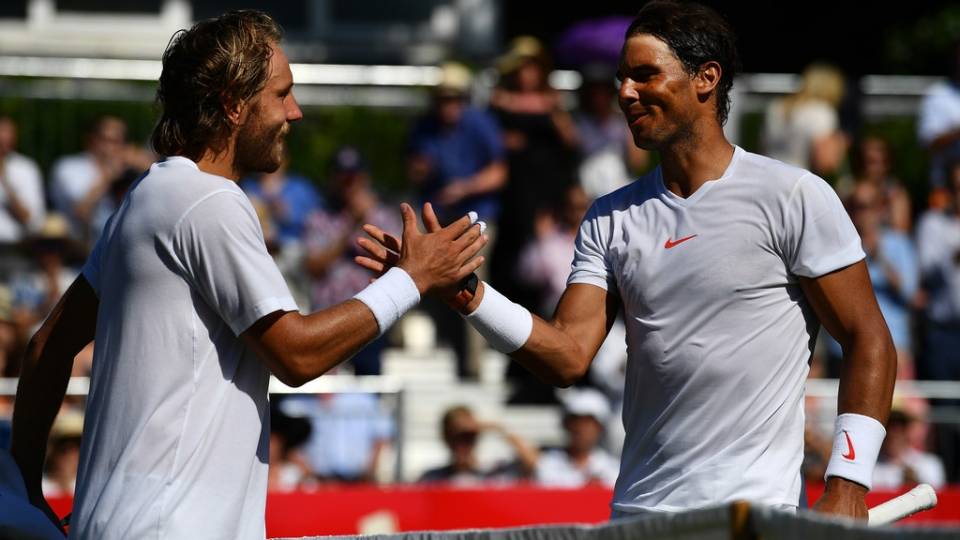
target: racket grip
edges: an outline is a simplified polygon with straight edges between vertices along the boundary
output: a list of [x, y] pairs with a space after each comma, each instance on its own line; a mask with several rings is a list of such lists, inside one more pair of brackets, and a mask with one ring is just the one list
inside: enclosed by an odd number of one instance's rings
[[906, 493], [870, 509], [868, 522], [869, 526], [878, 526], [892, 523], [921, 511], [935, 507], [937, 503], [937, 497], [934, 489], [928, 484], [921, 484]]

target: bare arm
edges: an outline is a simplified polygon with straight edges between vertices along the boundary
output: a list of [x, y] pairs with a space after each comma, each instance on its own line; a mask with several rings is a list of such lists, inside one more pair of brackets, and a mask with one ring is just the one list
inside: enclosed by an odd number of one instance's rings
[[[844, 357], [840, 380], [838, 413], [854, 413], [871, 417], [885, 425], [890, 411], [896, 371], [896, 352], [890, 335], [875, 298], [865, 263], [863, 261], [815, 279], [801, 278], [801, 287], [823, 325], [842, 346]], [[832, 477], [828, 480], [825, 494], [814, 508], [822, 511], [866, 518], [866, 506], [863, 500], [866, 488], [843, 478]]]
[[523, 438], [509, 431], [500, 424], [496, 423], [481, 423], [481, 430], [488, 430], [500, 434], [511, 447], [515, 454], [524, 475], [529, 476], [533, 474], [539, 459], [539, 450], [528, 442]]
[[483, 195], [499, 191], [507, 182], [507, 168], [504, 161], [499, 160], [491, 163], [479, 171], [473, 176], [463, 180], [456, 180], [446, 185], [437, 195], [438, 202], [445, 205], [454, 204], [468, 197]]
[[[547, 384], [565, 387], [571, 385], [584, 376], [616, 317], [616, 313], [619, 308], [619, 299], [602, 288], [586, 284], [571, 284], [563, 293], [552, 320], [546, 321], [534, 315], [532, 332], [526, 343], [510, 356]], [[483, 293], [478, 290], [476, 306]]]
[[[287, 385], [298, 386], [321, 375], [348, 358], [379, 334], [378, 324], [371, 310], [362, 302], [352, 299], [330, 308], [305, 316], [295, 312], [275, 312], [262, 318], [242, 334], [244, 340], [275, 375]], [[417, 230], [415, 213], [408, 205], [402, 205], [404, 228], [402, 249], [397, 265], [405, 270], [413, 280], [421, 295], [438, 287], [448, 287], [457, 283], [476, 269], [482, 262], [482, 257], [475, 257], [485, 242], [477, 227], [470, 225], [469, 218], [464, 217], [448, 227], [429, 234], [422, 234]]]
[[41, 489], [42, 471], [50, 429], [61, 406], [75, 357], [94, 338], [99, 298], [82, 275], [75, 280], [29, 343], [23, 363], [17, 391], [13, 420], [13, 431], [11, 453], [23, 476], [31, 503], [41, 508], [56, 524], [57, 520], [44, 501]]
[[[569, 386], [584, 376], [614, 321], [620, 306], [618, 297], [597, 286], [585, 284], [574, 284], [567, 287], [559, 302], [552, 321], [547, 321], [532, 314], [533, 324], [531, 333], [525, 344], [510, 356], [545, 383], [560, 386]], [[357, 264], [381, 274], [396, 263], [396, 256], [387, 251], [385, 245], [395, 251], [402, 245], [401, 241], [375, 226], [367, 224], [363, 229], [374, 239], [360, 238], [357, 242], [370, 256], [356, 258]], [[454, 298], [456, 290], [438, 289], [438, 293], [450, 306], [464, 314], [472, 313], [479, 305], [484, 295], [485, 287], [481, 281], [474, 296], [468, 303], [460, 305]], [[437, 230], [439, 223], [433, 211], [425, 209], [423, 219], [428, 230]]]

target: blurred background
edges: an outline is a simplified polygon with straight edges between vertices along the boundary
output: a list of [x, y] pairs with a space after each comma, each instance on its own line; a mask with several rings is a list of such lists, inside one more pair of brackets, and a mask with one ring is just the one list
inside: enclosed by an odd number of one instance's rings
[[[398, 201], [432, 201], [447, 221], [475, 209], [490, 226], [491, 245], [483, 277], [533, 311], [549, 317], [566, 282], [577, 225], [593, 198], [625, 185], [657, 165], [657, 156], [634, 148], [616, 105], [616, 65], [624, 31], [643, 2], [597, 0], [565, 6], [540, 1], [458, 0], [293, 0], [282, 2], [207, 0], [4, 0], [0, 5], [0, 381], [0, 446], [7, 446], [19, 361], [28, 339], [73, 278], [107, 218], [132, 182], [156, 159], [146, 142], [157, 115], [153, 100], [162, 51], [175, 31], [234, 7], [264, 9], [282, 24], [304, 119], [291, 129], [286, 164], [279, 172], [241, 181], [259, 213], [267, 242], [304, 312], [320, 309], [351, 297], [370, 277], [351, 262], [362, 222], [399, 231]], [[813, 170], [836, 187], [862, 237], [875, 290], [899, 351], [897, 394], [874, 490], [890, 493], [924, 481], [941, 490], [941, 507], [921, 519], [960, 521], [960, 458], [960, 5], [942, 0], [901, 4], [896, 7], [819, 1], [786, 3], [707, 2], [728, 18], [738, 33], [742, 70], [734, 85], [727, 137], [744, 148]], [[368, 532], [604, 520], [622, 443], [620, 412], [626, 355], [622, 325], [616, 325], [584, 381], [562, 393], [540, 384], [483, 343], [443, 306], [427, 303], [334, 373], [295, 391], [273, 381], [269, 535]], [[814, 501], [830, 453], [840, 347], [821, 334], [808, 385], [805, 475]], [[64, 513], [70, 506], [92, 350], [77, 358], [70, 395], [52, 433], [45, 486]]]

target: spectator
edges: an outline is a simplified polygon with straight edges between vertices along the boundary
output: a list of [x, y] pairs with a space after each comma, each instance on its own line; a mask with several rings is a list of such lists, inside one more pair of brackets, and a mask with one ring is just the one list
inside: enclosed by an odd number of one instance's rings
[[[917, 293], [919, 284], [919, 271], [913, 243], [908, 235], [883, 224], [883, 189], [872, 182], [859, 182], [847, 202], [852, 221], [861, 237], [862, 246], [866, 254], [866, 263], [876, 297], [896, 348], [898, 365], [898, 379], [911, 380], [916, 378], [912, 349], [910, 316], [914, 297]], [[835, 346], [834, 354], [839, 355], [839, 345]]]
[[[490, 265], [491, 283], [504, 295], [529, 308], [537, 309], [541, 291], [515, 279], [520, 251], [534, 236], [534, 221], [539, 212], [557, 207], [568, 186], [575, 183], [576, 131], [571, 117], [564, 109], [560, 94], [549, 85], [550, 61], [540, 43], [532, 37], [519, 37], [513, 41], [510, 51], [497, 61], [500, 80], [491, 97], [491, 107], [501, 125], [508, 163], [508, 182], [501, 195], [502, 210], [500, 229], [511, 233], [499, 235], [494, 244]], [[515, 362], [510, 362], [507, 373], [516, 388], [509, 399], [511, 403], [556, 403], [553, 388], [540, 382]]]
[[928, 89], [921, 104], [917, 126], [919, 140], [930, 154], [930, 185], [933, 189], [931, 193], [931, 207], [940, 208], [948, 203], [947, 168], [950, 163], [960, 159], [960, 40], [953, 43], [950, 57], [952, 62], [947, 71], [949, 75], [947, 80], [933, 85]]
[[73, 496], [79, 463], [80, 446], [83, 424], [83, 414], [75, 410], [61, 410], [53, 424], [42, 484], [44, 497]]
[[649, 154], [635, 145], [628, 127], [616, 103], [616, 91], [613, 72], [603, 65], [591, 65], [582, 70], [583, 82], [579, 94], [579, 109], [573, 116], [576, 133], [576, 144], [580, 159], [578, 179], [591, 200], [625, 185], [632, 179], [630, 174], [645, 168], [649, 160]]
[[472, 76], [464, 66], [449, 62], [441, 67], [441, 80], [435, 88], [429, 112], [418, 120], [411, 134], [408, 171], [411, 182], [420, 189], [424, 198], [432, 202], [442, 223], [457, 219], [469, 211], [475, 211], [487, 224], [488, 235], [496, 224], [500, 211], [497, 194], [506, 182], [506, 167], [499, 129], [490, 115], [467, 104]]
[[[432, 95], [431, 107], [427, 114], [418, 120], [410, 135], [408, 163], [408, 176], [423, 198], [432, 202], [442, 223], [449, 223], [472, 210], [487, 224], [488, 245], [492, 246], [497, 236], [500, 211], [499, 193], [507, 179], [505, 156], [499, 128], [491, 115], [468, 104], [471, 75], [461, 64], [448, 63], [441, 66], [441, 78]], [[429, 298], [422, 303], [441, 335], [457, 354], [460, 375], [479, 372], [480, 357], [484, 346], [481, 338], [458, 318], [449, 318], [447, 309], [441, 303]], [[477, 272], [479, 279], [488, 279], [487, 265], [483, 265]], [[489, 246], [481, 254], [488, 255]]]
[[566, 189], [563, 197], [557, 208], [540, 210], [536, 217], [535, 226], [535, 238], [524, 247], [519, 256], [515, 278], [542, 292], [537, 308], [537, 312], [546, 317], [551, 316], [561, 295], [565, 289], [574, 253], [574, 242], [581, 222], [590, 205], [591, 200], [580, 184], [573, 184]]
[[16, 152], [17, 138], [17, 127], [12, 118], [0, 115], [0, 243], [12, 244], [20, 241], [29, 234], [37, 230], [43, 222], [45, 209], [42, 181], [39, 169], [33, 160]]
[[[926, 307], [924, 350], [918, 368], [921, 379], [952, 381], [960, 380], [960, 356], [956, 355], [960, 347], [960, 160], [949, 165], [946, 176], [948, 195], [945, 207], [929, 209], [920, 219], [917, 229], [918, 252]], [[939, 455], [943, 457], [948, 481], [957, 481], [960, 477], [960, 455], [955, 451], [960, 443], [960, 430], [955, 424], [938, 424], [935, 429]], [[957, 401], [949, 401], [943, 404], [956, 406]]]
[[619, 460], [615, 457], [599, 447], [603, 431], [603, 426], [610, 414], [609, 404], [601, 393], [593, 389], [570, 389], [563, 398], [564, 414], [563, 425], [568, 437], [568, 442], [565, 448], [541, 452], [535, 471], [536, 481], [543, 485], [557, 487], [577, 487], [595, 483], [609, 487], [613, 487], [619, 472]]
[[79, 274], [79, 269], [72, 264], [82, 259], [83, 254], [77, 243], [70, 238], [69, 225], [63, 215], [54, 212], [47, 214], [41, 229], [31, 236], [26, 244], [32, 263], [28, 269], [14, 274], [11, 280], [18, 323], [24, 336], [31, 336], [36, 327], [47, 315], [73, 281]]
[[394, 435], [394, 426], [391, 418], [384, 413], [376, 396], [362, 393], [337, 393], [312, 396], [296, 396], [285, 399], [280, 405], [280, 410], [285, 414], [294, 418], [304, 418], [310, 422], [311, 433], [304, 447], [304, 452], [311, 471], [320, 482], [370, 482], [375, 480], [383, 452]]
[[280, 168], [276, 172], [261, 174], [256, 177], [243, 180], [240, 185], [244, 192], [255, 202], [266, 208], [275, 228], [275, 238], [281, 249], [287, 244], [300, 242], [303, 237], [306, 221], [310, 214], [322, 208], [323, 202], [317, 190], [308, 179], [298, 174], [289, 172], [289, 157], [285, 155]]
[[312, 482], [310, 470], [305, 458], [299, 450], [300, 446], [306, 441], [310, 433], [310, 423], [303, 419], [290, 417], [282, 413], [278, 408], [271, 406], [269, 466], [268, 479], [268, 492], [289, 492], [304, 486], [309, 486]]
[[927, 326], [924, 363], [921, 375], [925, 378], [937, 380], [960, 380], [960, 358], [956, 353], [960, 348], [960, 161], [956, 161], [948, 170], [949, 205], [945, 208], [928, 210], [922, 217], [918, 225], [917, 238], [920, 267], [927, 299], [926, 304]]
[[501, 125], [509, 166], [508, 182], [501, 196], [502, 207], [501, 227], [511, 233], [497, 238], [494, 245], [490, 271], [493, 284], [504, 294], [522, 304], [533, 307], [537, 297], [536, 290], [516, 284], [515, 273], [519, 252], [534, 235], [534, 216], [541, 210], [555, 208], [566, 188], [574, 182], [576, 133], [571, 117], [563, 108], [560, 94], [549, 85], [550, 62], [540, 43], [532, 37], [519, 37], [513, 41], [510, 51], [498, 60], [497, 65], [501, 78], [491, 97], [491, 106]]
[[839, 128], [838, 108], [845, 93], [843, 75], [834, 67], [821, 64], [813, 64], [804, 71], [799, 90], [793, 94], [771, 102], [766, 111], [763, 139], [765, 153], [771, 157], [827, 177], [834, 175], [840, 167], [849, 144], [847, 137]]
[[[538, 458], [536, 449], [527, 444], [523, 439], [507, 431], [499, 424], [479, 422], [468, 407], [460, 405], [450, 408], [444, 413], [441, 424], [443, 440], [450, 453], [450, 464], [429, 470], [422, 475], [420, 482], [428, 483], [443, 482], [458, 486], [467, 486], [481, 484], [487, 482], [507, 482], [529, 477]], [[498, 434], [506, 440], [516, 456], [515, 460], [500, 463], [491, 468], [484, 468], [480, 466], [475, 450], [479, 436], [484, 432]]]
[[116, 117], [104, 116], [96, 120], [87, 134], [84, 152], [61, 158], [53, 164], [50, 195], [53, 208], [66, 216], [71, 225], [73, 237], [89, 245], [96, 239], [109, 216], [116, 208], [113, 197], [108, 197], [113, 183], [121, 179], [131, 168], [135, 176], [148, 168], [153, 160], [152, 155], [127, 143], [127, 129], [124, 121]]
[[940, 458], [933, 454], [917, 449], [910, 444], [909, 431], [916, 419], [903, 410], [893, 409], [890, 414], [886, 427], [886, 434], [873, 475], [873, 489], [883, 489], [894, 490], [913, 486], [920, 483], [927, 483], [939, 490], [946, 483], [944, 466]]
[[851, 181], [839, 181], [837, 188], [841, 198], [846, 198], [853, 189], [854, 184], [865, 182], [874, 185], [879, 192], [883, 224], [894, 230], [905, 234], [909, 233], [912, 226], [912, 214], [910, 198], [902, 183], [894, 176], [892, 151], [888, 142], [878, 136], [868, 136], [861, 140], [854, 150], [852, 157], [853, 176]]
[[[354, 240], [364, 234], [360, 227], [365, 223], [373, 224], [390, 233], [399, 235], [401, 223], [396, 211], [382, 204], [372, 187], [368, 170], [358, 150], [352, 147], [343, 147], [335, 154], [331, 171], [329, 201], [329, 208], [315, 211], [307, 218], [304, 236], [305, 252], [304, 263], [309, 279], [310, 303], [313, 310], [323, 309], [347, 300], [367, 285], [373, 274], [353, 262], [353, 257], [359, 253]], [[386, 335], [371, 343], [351, 359], [356, 375], [375, 375], [380, 373], [380, 355], [386, 343]]]

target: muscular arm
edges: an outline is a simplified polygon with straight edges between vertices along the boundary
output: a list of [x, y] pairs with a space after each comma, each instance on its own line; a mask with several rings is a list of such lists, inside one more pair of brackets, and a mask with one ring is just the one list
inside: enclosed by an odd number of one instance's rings
[[[584, 376], [616, 318], [620, 305], [619, 298], [600, 287], [587, 284], [572, 284], [563, 292], [552, 320], [547, 321], [533, 314], [531, 333], [524, 345], [510, 356], [545, 383], [560, 386], [569, 386]], [[397, 263], [396, 255], [391, 253], [400, 250], [404, 244], [401, 240], [370, 224], [363, 226], [372, 239], [360, 238], [357, 243], [370, 255], [355, 258], [358, 264], [376, 273], [381, 273]], [[481, 281], [473, 298], [464, 303], [455, 298], [456, 290], [440, 293], [450, 306], [465, 315], [474, 312], [482, 301], [486, 288]], [[428, 231], [439, 231], [439, 222], [431, 207], [425, 207], [423, 221]]]
[[[838, 406], [838, 413], [854, 413], [872, 417], [885, 425], [890, 411], [896, 371], [896, 352], [890, 335], [875, 298], [864, 261], [814, 279], [801, 278], [801, 287], [823, 325], [843, 348], [843, 363], [841, 371]], [[867, 489], [843, 478], [830, 477], [825, 495], [817, 504], [816, 509], [865, 518], [866, 508], [861, 499]], [[857, 498], [856, 509], [845, 505], [854, 503], [847, 496]], [[848, 502], [839, 502], [842, 497]]]
[[[379, 334], [378, 322], [370, 308], [362, 302], [352, 299], [342, 303], [306, 316], [293, 312], [277, 311], [262, 318], [240, 335], [275, 375], [287, 385], [298, 386], [321, 375], [354, 354]], [[400, 207], [404, 225], [402, 245], [397, 265], [407, 272], [421, 296], [430, 290], [452, 286], [477, 269], [484, 259], [476, 256], [485, 243], [478, 227], [472, 226], [469, 217], [464, 217], [445, 228], [424, 235], [417, 230], [416, 217], [412, 208], [404, 204]]]
[[32, 503], [44, 508], [41, 486], [42, 471], [49, 432], [62, 403], [76, 354], [94, 339], [99, 298], [82, 275], [75, 280], [29, 343], [23, 363], [17, 393], [13, 418], [13, 432], [11, 452], [21, 471]]
[[[531, 334], [526, 343], [510, 356], [545, 383], [565, 387], [572, 384], [584, 376], [615, 319], [619, 304], [618, 297], [597, 286], [585, 284], [571, 284], [563, 293], [552, 320], [548, 321], [534, 315]], [[485, 286], [481, 283], [473, 300], [460, 311], [466, 313], [472, 312], [482, 299]]]
[[350, 300], [307, 316], [296, 312], [276, 312], [262, 318], [241, 335], [245, 341], [278, 379], [291, 386], [299, 386], [321, 375], [354, 354], [378, 335], [378, 324], [372, 312], [363, 303], [356, 300]]

